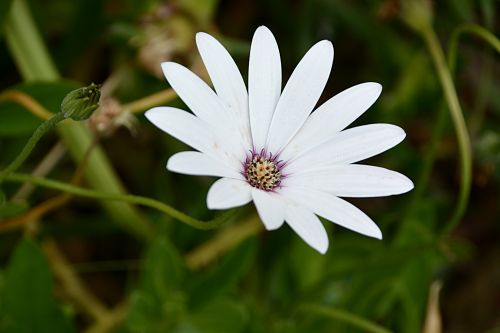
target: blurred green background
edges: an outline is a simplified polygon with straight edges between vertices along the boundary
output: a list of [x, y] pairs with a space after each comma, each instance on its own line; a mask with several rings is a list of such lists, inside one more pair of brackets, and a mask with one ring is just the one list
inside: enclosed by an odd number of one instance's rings
[[[1, 0], [0, 23], [3, 27], [0, 45], [0, 168], [13, 160], [42, 119], [17, 103], [6, 91], [23, 92], [52, 112], [57, 112], [63, 96], [71, 90], [91, 82], [104, 83], [100, 110], [85, 124], [64, 124], [43, 139], [20, 171], [104, 191], [123, 191], [158, 199], [194, 217], [207, 220], [217, 215], [206, 209], [205, 196], [213, 178], [178, 175], [165, 171], [167, 157], [187, 147], [154, 128], [143, 116], [144, 106], [130, 102], [183, 106], [167, 89], [158, 64], [167, 60], [179, 62], [206, 77], [194, 43], [194, 33], [205, 30], [218, 38], [229, 49], [246, 79], [250, 42], [254, 30], [263, 23], [273, 31], [280, 47], [285, 81], [306, 50], [320, 39], [332, 40], [336, 51], [332, 74], [320, 102], [355, 84], [368, 81], [380, 82], [385, 87], [377, 103], [354, 124], [392, 123], [404, 128], [408, 136], [402, 144], [367, 162], [402, 172], [417, 184], [412, 192], [396, 197], [350, 200], [374, 219], [383, 231], [384, 241], [374, 240], [325, 222], [332, 246], [324, 257], [307, 246], [287, 226], [272, 232], [261, 232], [253, 207], [247, 207], [221, 228], [211, 231], [197, 230], [153, 209], [63, 195], [58, 191], [8, 182], [2, 185], [0, 204], [0, 332], [409, 332], [440, 333], [500, 332], [500, 95], [499, 56], [491, 45], [472, 33], [461, 33], [457, 49], [448, 45], [460, 27], [475, 24], [498, 36], [499, 1], [493, 0], [471, 0], [415, 1], [433, 13], [433, 27], [446, 54], [458, 52], [454, 81], [471, 139], [473, 159], [472, 185], [467, 210], [457, 225], [450, 224], [460, 187], [460, 159], [455, 133], [435, 67], [421, 32], [407, 21], [420, 15], [407, 1], [285, 0], [230, 1], [208, 0], [145, 1], [91, 0]], [[157, 92], [156, 100], [141, 99]]]

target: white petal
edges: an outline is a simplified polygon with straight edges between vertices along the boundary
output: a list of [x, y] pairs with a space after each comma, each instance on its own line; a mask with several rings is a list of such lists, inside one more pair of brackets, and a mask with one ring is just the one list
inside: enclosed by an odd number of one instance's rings
[[192, 151], [188, 151], [175, 154], [169, 158], [167, 165], [167, 169], [174, 172], [191, 175], [210, 176], [225, 177], [243, 180], [243, 177], [240, 172], [209, 156], [203, 153]]
[[261, 219], [267, 230], [274, 230], [279, 228], [283, 224], [285, 216], [285, 204], [278, 194], [272, 192], [268, 192], [260, 190], [256, 188], [252, 188], [252, 194], [253, 200], [259, 215]]
[[223, 104], [213, 90], [202, 80], [187, 68], [176, 63], [170, 62], [163, 62], [161, 66], [165, 76], [172, 87], [178, 95], [195, 115], [207, 122], [215, 127], [220, 127], [227, 126], [226, 122], [228, 122], [227, 113]]
[[230, 166], [238, 167], [239, 161], [230, 153], [235, 149], [229, 148], [232, 142], [231, 140], [222, 140], [211, 127], [211, 126], [195, 116], [185, 111], [170, 107], [157, 107], [149, 110], [145, 114], [146, 118], [159, 128], [165, 132], [197, 150], [207, 154], [214, 158], [219, 159]]
[[355, 206], [346, 201], [328, 193], [306, 188], [289, 188], [282, 192], [282, 195], [286, 196], [303, 205], [314, 213], [339, 225], [359, 233], [375, 238], [382, 239], [382, 233], [378, 227], [368, 216]]
[[285, 87], [276, 107], [271, 123], [268, 135], [267, 142], [268, 151], [274, 154], [278, 154], [296, 133], [304, 123], [316, 104], [326, 84], [331, 70], [333, 59], [333, 47], [330, 41], [323, 40], [314, 45], [305, 55], [295, 69]]
[[252, 41], [250, 53], [248, 78], [249, 86], [249, 105], [251, 129], [254, 148], [258, 151], [265, 147], [268, 132], [272, 117], [280, 96], [281, 90], [281, 66], [280, 55], [277, 43], [272, 33], [268, 28], [261, 26], [256, 31]]
[[339, 133], [329, 141], [307, 152], [303, 155], [299, 154], [296, 160], [292, 160], [286, 170], [286, 172], [291, 173], [306, 171], [311, 168], [315, 168], [335, 164], [345, 164], [354, 163], [363, 160], [381, 153], [393, 147], [401, 142], [405, 137], [405, 133], [400, 127], [389, 124], [370, 124], [345, 130]]
[[316, 110], [312, 113], [298, 133], [287, 146], [282, 153], [281, 158], [287, 160], [299, 153], [303, 152], [329, 140], [339, 132], [350, 124], [368, 109], [377, 99], [382, 91], [382, 85], [372, 82], [367, 82], [349, 88], [336, 95], [323, 104]]
[[198, 49], [218, 96], [221, 98], [229, 112], [233, 115], [238, 124], [237, 128], [242, 138], [246, 143], [247, 149], [251, 149], [251, 140], [250, 125], [248, 109], [248, 95], [245, 84], [235, 62], [225, 48], [214, 38], [208, 34], [204, 33], [197, 33], [196, 38]]
[[309, 210], [302, 206], [294, 202], [288, 202], [286, 209], [286, 214], [285, 218], [288, 225], [309, 245], [322, 254], [326, 253], [329, 242], [327, 233], [318, 217]]
[[226, 209], [245, 205], [252, 200], [251, 191], [251, 186], [246, 183], [245, 181], [227, 178], [221, 178], [212, 185], [207, 195], [207, 207], [210, 209]]
[[413, 188], [413, 182], [405, 176], [397, 172], [374, 166], [353, 164], [349, 165], [333, 166], [322, 169], [310, 170], [306, 172], [289, 176], [282, 181], [283, 186], [293, 187], [294, 186], [310, 188], [327, 192], [342, 197], [374, 197], [394, 195], [407, 192]]
[[149, 110], [145, 114], [146, 118], [163, 131], [169, 134], [188, 145], [198, 150], [214, 156], [213, 146], [217, 144], [217, 139], [212, 131], [208, 128], [204, 122], [195, 116], [185, 111], [170, 107], [156, 107]]

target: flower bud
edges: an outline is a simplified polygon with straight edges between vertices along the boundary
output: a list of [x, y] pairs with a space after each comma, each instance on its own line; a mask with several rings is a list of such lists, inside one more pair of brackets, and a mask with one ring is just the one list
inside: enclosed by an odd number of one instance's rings
[[433, 15], [432, 7], [430, 0], [403, 0], [401, 3], [401, 12], [403, 20], [406, 23], [413, 29], [420, 31], [432, 25]]
[[70, 118], [76, 121], [87, 120], [92, 114], [99, 106], [99, 101], [101, 94], [100, 90], [100, 86], [93, 83], [89, 85], [89, 86], [77, 89], [72, 91], [66, 95], [61, 104], [61, 112], [63, 112], [65, 118]]

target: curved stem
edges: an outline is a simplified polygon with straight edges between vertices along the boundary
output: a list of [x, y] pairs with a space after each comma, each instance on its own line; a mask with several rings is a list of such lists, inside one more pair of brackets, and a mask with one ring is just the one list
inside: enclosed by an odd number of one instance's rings
[[[70, 201], [74, 195], [64, 192], [41, 203], [20, 216], [15, 217], [0, 224], [0, 232], [13, 230], [17, 228], [21, 227], [27, 223], [40, 221], [44, 215], [64, 205]], [[80, 162], [71, 180], [71, 185], [79, 185], [82, 180], [89, 157], [93, 149], [97, 144], [97, 137], [86, 151], [84, 157]]]
[[6, 181], [19, 182], [29, 182], [40, 186], [54, 189], [73, 194], [79, 196], [101, 200], [125, 202], [150, 207], [156, 209], [186, 224], [198, 229], [205, 230], [213, 229], [218, 227], [226, 222], [235, 215], [235, 210], [230, 210], [221, 214], [212, 220], [208, 221], [204, 221], [198, 220], [162, 202], [151, 198], [134, 195], [101, 192], [80, 187], [57, 181], [25, 174], [20, 174], [16, 173], [6, 177]]
[[[460, 26], [454, 30], [451, 36], [448, 47], [448, 64], [453, 76], [457, 60], [458, 44], [462, 36], [467, 35], [475, 36], [492, 48], [497, 54], [500, 54], [500, 40], [488, 30], [478, 25], [472, 24], [469, 24]], [[492, 71], [493, 59], [489, 57], [485, 57], [482, 63], [482, 67], [480, 75], [480, 81], [477, 88], [478, 92], [476, 99], [476, 103], [472, 110], [469, 125], [470, 132], [473, 138], [481, 126], [486, 108], [484, 107], [487, 99], [487, 95], [484, 88], [490, 85], [494, 75]]]
[[[458, 48], [458, 42], [460, 37], [467, 33], [477, 36], [491, 46], [500, 55], [500, 40], [486, 29], [478, 25], [472, 24], [468, 24], [457, 28], [453, 33], [450, 40], [448, 50], [448, 66], [451, 80], [456, 67]], [[462, 185], [460, 190], [459, 199], [456, 210], [443, 230], [443, 234], [445, 235], [452, 231], [459, 222], [465, 211], [466, 206], [470, 189], [471, 176], [472, 162], [472, 158], [470, 158], [468, 184], [464, 184], [464, 165], [462, 171]], [[469, 147], [469, 153], [471, 150], [469, 145]], [[470, 144], [470, 139], [468, 141]]]
[[420, 31], [427, 45], [441, 84], [444, 92], [445, 97], [455, 129], [460, 153], [461, 177], [461, 183], [458, 201], [454, 213], [445, 227], [445, 233], [449, 232], [457, 225], [464, 213], [467, 205], [470, 192], [472, 171], [472, 154], [469, 136], [455, 87], [453, 83], [451, 73], [447, 65], [445, 57], [434, 30], [429, 26], [425, 26]]
[[392, 333], [389, 330], [377, 324], [367, 320], [361, 317], [345, 311], [328, 307], [326, 306], [315, 304], [301, 304], [297, 310], [303, 312], [308, 312], [324, 316], [336, 320], [348, 323], [361, 329], [367, 332], [378, 333]]
[[56, 114], [44, 122], [37, 128], [28, 141], [19, 155], [15, 159], [4, 171], [0, 173], [0, 184], [4, 181], [6, 177], [19, 168], [26, 159], [30, 154], [42, 136], [52, 129], [56, 124], [65, 119], [64, 114], [62, 113], [56, 113]]
[[[414, 195], [408, 210], [410, 216], [417, 207], [417, 203], [423, 194], [428, 182], [429, 178], [437, 153], [438, 144], [443, 132], [446, 118], [445, 117], [447, 109], [445, 104], [442, 104], [439, 109], [438, 114], [434, 123], [432, 131], [432, 137], [430, 143], [429, 142], [430, 149], [426, 155], [425, 154], [424, 164], [419, 175]], [[464, 34], [469, 33], [475, 35], [483, 40], [493, 48], [500, 54], [500, 41], [492, 34], [487, 30], [480, 26], [476, 25], [465, 25], [457, 28], [453, 32], [448, 45], [448, 58], [447, 56], [448, 67], [451, 74], [452, 78], [456, 68], [458, 45], [460, 39]], [[447, 227], [445, 231], [448, 232], [455, 226], [453, 224], [451, 227]]]
[[494, 48], [496, 52], [500, 54], [500, 40], [494, 35], [490, 32], [484, 28], [478, 25], [472, 24], [461, 26], [454, 30], [451, 37], [449, 44], [448, 53], [448, 64], [451, 71], [453, 72], [456, 65], [457, 54], [458, 48], [458, 43], [459, 39], [463, 34], [468, 33], [474, 35], [478, 37]]
[[34, 115], [42, 119], [46, 120], [50, 118], [53, 114], [46, 109], [34, 99], [29, 95], [19, 91], [13, 90], [8, 90], [0, 93], [0, 102], [7, 101], [12, 101], [17, 103], [21, 105]]

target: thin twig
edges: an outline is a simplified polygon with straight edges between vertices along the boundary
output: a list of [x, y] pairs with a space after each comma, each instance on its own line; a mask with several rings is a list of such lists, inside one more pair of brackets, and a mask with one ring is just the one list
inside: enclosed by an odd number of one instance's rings
[[162, 91], [145, 97], [130, 103], [125, 104], [122, 106], [123, 110], [129, 112], [133, 113], [137, 113], [142, 112], [153, 107], [168, 103], [169, 102], [176, 98], [177, 95], [173, 89], [167, 89]]
[[63, 194], [50, 199], [38, 205], [22, 215], [5, 221], [0, 224], [0, 233], [15, 230], [31, 222], [40, 220], [44, 215], [53, 210], [63, 205], [70, 199], [71, 195]]
[[[66, 149], [60, 140], [53, 146], [47, 154], [38, 165], [37, 165], [32, 173], [33, 176], [44, 177], [53, 169], [66, 153]], [[25, 200], [31, 193], [35, 188], [32, 184], [24, 183], [20, 188], [12, 197], [11, 200], [17, 202]]]
[[65, 292], [79, 309], [90, 316], [97, 321], [103, 320], [108, 310], [85, 286], [76, 273], [71, 268], [65, 257], [59, 250], [54, 242], [50, 240], [48, 240], [43, 243], [43, 248], [48, 258], [52, 268], [56, 276], [60, 281]]
[[205, 243], [199, 246], [185, 256], [186, 265], [193, 270], [198, 270], [212, 262], [220, 256], [233, 248], [247, 238], [257, 234], [263, 230], [263, 226], [256, 214], [245, 221], [231, 226], [219, 232], [216, 236]]
[[10, 101], [15, 102], [23, 106], [30, 112], [34, 115], [44, 120], [46, 120], [53, 116], [53, 114], [45, 108], [33, 98], [29, 95], [25, 93], [19, 91], [13, 90], [8, 90], [0, 93], [0, 101]]
[[[53, 210], [65, 204], [70, 201], [73, 195], [69, 193], [63, 193], [46, 201], [33, 208], [24, 214], [15, 218], [5, 221], [0, 224], [0, 232], [10, 231], [18, 228], [28, 223], [41, 220], [44, 215]], [[86, 164], [93, 149], [97, 145], [98, 139], [94, 138], [90, 145], [89, 145], [72, 178], [71, 184], [75, 185], [79, 185], [83, 178]]]
[[427, 306], [427, 310], [426, 317], [424, 323], [422, 333], [442, 333], [442, 322], [440, 309], [439, 302], [440, 298], [439, 294], [442, 287], [442, 281], [434, 281], [430, 287]]
[[128, 302], [124, 301], [118, 305], [113, 309], [108, 311], [95, 323], [84, 331], [86, 333], [104, 333], [111, 332], [115, 328], [119, 326], [125, 319], [128, 312]]

